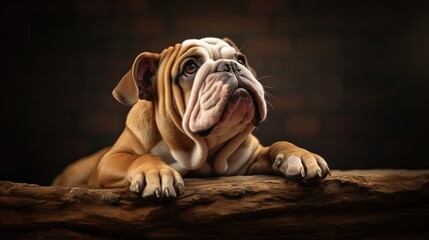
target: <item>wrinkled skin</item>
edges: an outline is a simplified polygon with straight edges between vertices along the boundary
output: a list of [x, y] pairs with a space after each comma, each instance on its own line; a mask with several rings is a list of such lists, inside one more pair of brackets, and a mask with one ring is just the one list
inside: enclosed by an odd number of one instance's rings
[[183, 176], [207, 176], [257, 174], [280, 174], [297, 181], [319, 180], [325, 178], [330, 171], [326, 162], [322, 157], [285, 141], [277, 142], [268, 147], [263, 147], [252, 133], [255, 127], [265, 120], [267, 113], [264, 90], [256, 75], [244, 56], [230, 39], [205, 38], [198, 40], [192, 39], [168, 48], [159, 54], [145, 52], [139, 55], [134, 62], [131, 69], [119, 83], [113, 92], [114, 97], [121, 103], [133, 106], [128, 115], [125, 128], [113, 146], [78, 161], [70, 166], [54, 180], [55, 185], [91, 184], [106, 187], [120, 187], [129, 186], [131, 191], [138, 193], [147, 198], [174, 198], [184, 193]]

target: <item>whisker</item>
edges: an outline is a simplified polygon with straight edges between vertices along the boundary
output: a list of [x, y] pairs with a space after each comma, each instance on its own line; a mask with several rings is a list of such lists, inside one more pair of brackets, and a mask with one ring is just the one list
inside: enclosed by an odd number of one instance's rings
[[268, 75], [266, 76], [258, 77], [257, 80], [262, 80], [270, 77], [272, 77]]
[[[264, 89], [264, 92], [267, 96], [272, 97], [274, 96], [272, 93], [265, 89]], [[274, 88], [270, 87], [268, 87], [272, 89]], [[265, 88], [265, 86], [263, 86], [264, 88]]]
[[[274, 108], [274, 106], [267, 100], [265, 100], [268, 106], [269, 105], [273, 110]], [[268, 109], [267, 110], [268, 112]]]
[[270, 97], [274, 97], [274, 95], [267, 91], [264, 92], [266, 96]]

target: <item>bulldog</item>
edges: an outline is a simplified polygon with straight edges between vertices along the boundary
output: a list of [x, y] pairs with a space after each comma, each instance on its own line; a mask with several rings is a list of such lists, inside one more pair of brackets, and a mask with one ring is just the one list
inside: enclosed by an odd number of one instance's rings
[[113, 146], [101, 150], [70, 165], [54, 180], [53, 185], [75, 185], [88, 184], [108, 188], [129, 186], [130, 190], [147, 198], [174, 198], [184, 193], [184, 176], [208, 176], [256, 174], [281, 174], [288, 178], [306, 182], [310, 180], [325, 178], [330, 172], [328, 165], [322, 157], [285, 141], [277, 142], [268, 147], [262, 146], [252, 132], [266, 117], [267, 111], [264, 88], [256, 78], [256, 74], [249, 64], [245, 56], [230, 39], [204, 38], [199, 40], [191, 39], [164, 49], [160, 54], [144, 52], [137, 56], [131, 68], [113, 90], [113, 96], [121, 103], [132, 107], [128, 114], [124, 130]]

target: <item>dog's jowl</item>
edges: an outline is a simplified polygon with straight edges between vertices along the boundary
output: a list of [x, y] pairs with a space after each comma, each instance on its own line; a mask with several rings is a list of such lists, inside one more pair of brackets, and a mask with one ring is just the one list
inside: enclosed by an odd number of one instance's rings
[[159, 54], [144, 52], [137, 56], [130, 69], [120, 81], [113, 91], [113, 96], [121, 103], [132, 106], [127, 118], [124, 130], [112, 146], [75, 162], [66, 168], [54, 181], [53, 185], [68, 185], [89, 184], [108, 188], [129, 186], [131, 191], [139, 193], [144, 197], [164, 198], [178, 196], [184, 192], [183, 176], [241, 175], [248, 174], [281, 174], [291, 179], [307, 181], [313, 179], [323, 179], [329, 172], [328, 165], [322, 157], [285, 141], [277, 142], [268, 147], [262, 146], [252, 132], [266, 117], [267, 113], [264, 90], [245, 56], [230, 39], [206, 38], [199, 40], [191, 39], [167, 48]]

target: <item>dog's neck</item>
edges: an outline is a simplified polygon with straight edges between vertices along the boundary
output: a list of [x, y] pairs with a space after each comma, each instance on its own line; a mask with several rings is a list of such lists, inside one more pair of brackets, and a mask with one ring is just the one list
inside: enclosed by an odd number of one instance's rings
[[205, 137], [205, 141], [206, 141], [209, 153], [209, 157], [211, 155], [227, 144], [229, 140], [240, 133], [245, 129], [246, 129], [246, 125], [237, 125], [232, 127], [230, 126], [219, 126], [215, 127], [211, 134], [209, 136]]

